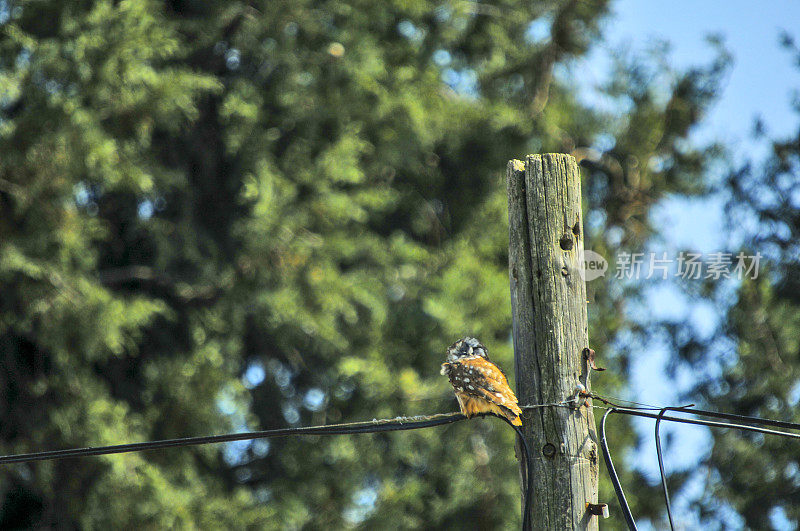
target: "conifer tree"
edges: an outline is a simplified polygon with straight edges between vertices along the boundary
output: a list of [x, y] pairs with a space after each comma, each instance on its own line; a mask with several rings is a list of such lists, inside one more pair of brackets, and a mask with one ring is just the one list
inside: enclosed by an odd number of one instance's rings
[[[282, 0], [245, 2], [68, 0], [52, 2], [0, 1], [0, 431], [2, 453], [451, 411], [456, 405], [438, 371], [446, 345], [466, 333], [482, 338], [501, 367], [512, 369], [504, 169], [507, 160], [532, 152], [572, 152], [585, 162], [586, 229], [593, 249], [610, 256], [618, 243], [641, 244], [654, 234], [647, 212], [661, 197], [703, 192], [703, 171], [716, 152], [692, 147], [686, 137], [714, 93], [726, 59], [686, 72], [661, 70], [653, 57], [624, 60], [610, 85], [596, 88], [625, 115], [599, 109], [579, 95], [579, 61], [601, 37], [600, 25], [609, 12], [606, 2], [390, 2]], [[503, 529], [518, 524], [519, 487], [511, 432], [498, 422], [487, 420], [413, 432], [315, 439], [298, 438], [51, 462], [0, 471], [0, 527], [229, 528], [453, 528], [467, 516], [478, 528]], [[627, 378], [625, 300], [636, 292], [615, 292], [598, 280], [590, 313], [592, 343], [609, 361], [600, 389], [617, 389]], [[632, 444], [631, 431], [618, 431], [613, 444]], [[636, 510], [656, 512], [642, 495]]]

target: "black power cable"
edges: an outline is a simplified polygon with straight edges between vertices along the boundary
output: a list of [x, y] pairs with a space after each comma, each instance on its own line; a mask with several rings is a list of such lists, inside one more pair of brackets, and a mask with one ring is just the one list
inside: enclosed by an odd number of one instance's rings
[[531, 529], [530, 520], [530, 505], [533, 495], [533, 465], [531, 452], [521, 428], [511, 423], [511, 421], [504, 417], [499, 417], [512, 427], [515, 431], [520, 442], [524, 456], [525, 468], [525, 480], [524, 493], [523, 514], [522, 531], [528, 531]]
[[780, 427], [789, 429], [800, 430], [800, 424], [792, 422], [775, 420], [743, 415], [727, 413], [723, 413], [705, 410], [691, 409], [686, 411], [699, 416], [702, 416], [732, 420], [739, 422], [768, 426]]
[[[744, 424], [740, 424], [729, 422], [719, 422], [706, 420], [685, 418], [669, 416], [663, 415], [662, 419], [667, 421], [713, 427], [718, 428], [727, 428], [760, 433], [770, 435], [774, 435], [792, 438], [800, 439], [800, 433], [793, 433], [770, 429]], [[616, 412], [629, 415], [657, 419], [659, 414], [651, 413], [631, 408], [613, 408]], [[700, 416], [713, 416], [708, 414], [710, 413], [719, 418], [731, 418], [735, 420], [740, 416], [705, 411], [692, 409], [681, 409], [682, 412], [689, 413]], [[791, 428], [800, 430], [800, 424], [790, 423], [784, 423], [794, 426]], [[766, 422], [758, 422], [762, 424]]]
[[613, 463], [607, 442], [606, 433], [606, 421], [610, 414], [618, 410], [614, 408], [609, 408], [603, 416], [600, 425], [600, 439], [601, 447], [605, 463], [616, 494], [622, 510], [623, 516], [630, 531], [637, 531], [637, 527]]
[[[662, 482], [670, 525], [674, 530], [672, 518], [671, 507], [665, 476], [659, 433], [659, 428], [661, 420], [681, 423], [699, 425], [716, 428], [734, 429], [796, 439], [800, 439], [800, 433], [794, 433], [764, 428], [755, 425], [767, 425], [800, 430], [800, 424], [796, 423], [748, 416], [694, 409], [690, 406], [670, 407], [660, 408], [657, 414], [643, 411], [650, 408], [628, 408], [620, 407], [606, 401], [611, 406], [604, 415], [600, 427], [600, 440], [604, 458], [609, 473], [628, 528], [633, 531], [637, 528], [620, 482], [613, 465], [606, 438], [606, 420], [611, 413], [619, 413], [628, 415], [656, 419], [655, 439]], [[707, 420], [677, 417], [664, 415], [669, 410], [693, 414], [693, 415], [732, 420], [751, 424], [740, 424], [732, 422], [720, 422]]]
[[105, 446], [46, 451], [23, 454], [0, 456], [0, 465], [67, 458], [135, 452], [173, 447], [179, 447], [247, 440], [282, 437], [298, 435], [334, 435], [372, 433], [427, 428], [467, 420], [461, 413], [448, 413], [427, 416], [409, 417], [342, 424], [269, 430], [172, 439]]
[[[115, 454], [187, 446], [299, 435], [337, 435], [371, 433], [419, 429], [449, 424], [468, 419], [460, 413], [447, 413], [427, 416], [418, 416], [319, 426], [280, 429], [172, 439], [105, 446], [68, 449], [0, 456], [0, 465], [69, 458]], [[656, 419], [655, 437], [662, 482], [670, 525], [673, 526], [670, 502], [664, 471], [659, 432], [661, 420], [665, 421], [739, 430], [800, 439], [800, 433], [793, 433], [758, 427], [765, 425], [800, 430], [800, 424], [756, 417], [693, 409], [689, 406], [658, 408], [658, 414], [645, 411], [655, 407], [622, 407], [600, 397], [587, 395], [599, 399], [610, 406], [602, 418], [600, 429], [601, 435], [600, 441], [605, 462], [629, 529], [635, 531], [636, 525], [612, 461], [606, 438], [606, 421], [611, 413], [616, 413]], [[523, 531], [530, 529], [530, 505], [533, 494], [533, 477], [532, 455], [521, 430], [506, 419], [502, 419], [514, 428], [521, 443], [526, 468], [524, 494]], [[746, 423], [742, 424], [669, 416], [664, 414], [670, 410]], [[524, 409], [544, 407], [565, 407], [565, 403], [524, 406]]]
[[[172, 439], [115, 445], [46, 451], [22, 454], [0, 456], [0, 465], [91, 456], [107, 455], [188, 446], [300, 435], [338, 435], [372, 433], [419, 429], [449, 424], [468, 419], [462, 413], [447, 413], [427, 416], [408, 417], [319, 426], [291, 428]], [[524, 489], [523, 516], [523, 531], [530, 530], [529, 516], [531, 499], [533, 495], [532, 466], [532, 455], [521, 430], [507, 419], [500, 417], [514, 429], [520, 441], [525, 461], [526, 477]]]

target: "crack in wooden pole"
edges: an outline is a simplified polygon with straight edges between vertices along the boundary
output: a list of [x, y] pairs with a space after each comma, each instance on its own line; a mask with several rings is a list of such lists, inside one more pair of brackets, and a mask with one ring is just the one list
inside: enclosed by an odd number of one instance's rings
[[[583, 236], [580, 175], [574, 157], [563, 154], [529, 155], [525, 161], [513, 160], [508, 163], [507, 184], [509, 207], [509, 269], [511, 292], [517, 395], [521, 405], [558, 403], [572, 396], [579, 382], [589, 388], [589, 366], [582, 352], [588, 346], [588, 332], [585, 284], [582, 273]], [[556, 407], [529, 409], [523, 412], [523, 432], [533, 454], [534, 497], [530, 502], [532, 529], [598, 529], [598, 518], [589, 512], [586, 504], [597, 504], [598, 456], [594, 419], [591, 407], [582, 406], [574, 408]]]

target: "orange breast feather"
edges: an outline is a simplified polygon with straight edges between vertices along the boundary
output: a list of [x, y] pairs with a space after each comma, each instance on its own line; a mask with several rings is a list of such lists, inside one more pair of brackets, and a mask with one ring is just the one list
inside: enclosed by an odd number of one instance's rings
[[448, 376], [455, 389], [462, 413], [469, 417], [483, 413], [492, 413], [506, 418], [516, 425], [521, 425], [521, 410], [518, 405], [518, 400], [509, 386], [506, 377], [496, 365], [482, 357], [477, 357], [459, 360], [448, 364]]

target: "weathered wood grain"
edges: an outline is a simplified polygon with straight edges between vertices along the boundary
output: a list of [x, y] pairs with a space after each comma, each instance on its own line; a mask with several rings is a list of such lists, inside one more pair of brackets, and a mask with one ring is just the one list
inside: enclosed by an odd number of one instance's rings
[[[562, 154], [529, 155], [524, 162], [513, 160], [508, 163], [507, 178], [510, 230], [509, 257], [517, 394], [520, 405], [558, 403], [572, 395], [579, 381], [588, 387], [588, 365], [581, 352], [588, 344], [585, 282], [580, 274], [579, 258], [583, 248], [583, 237], [580, 176], [574, 157]], [[525, 410], [523, 414], [523, 430], [534, 457], [534, 498], [531, 504], [531, 521], [534, 529], [598, 529], [597, 517], [587, 513], [586, 503], [597, 503], [598, 463], [597, 441], [592, 410], [584, 406], [576, 409], [550, 407]]]

